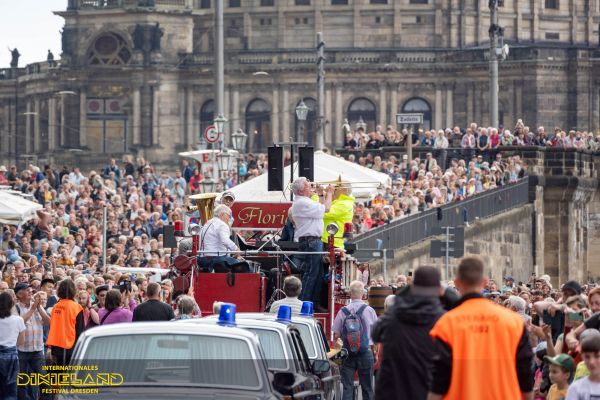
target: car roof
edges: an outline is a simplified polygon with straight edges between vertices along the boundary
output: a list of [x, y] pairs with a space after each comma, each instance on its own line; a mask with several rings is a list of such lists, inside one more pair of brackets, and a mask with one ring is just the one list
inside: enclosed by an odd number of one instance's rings
[[196, 329], [192, 326], [173, 321], [174, 322], [138, 322], [127, 324], [113, 324], [98, 326], [83, 332], [82, 337], [89, 338], [119, 335], [152, 334], [186, 334], [218, 336], [236, 336], [251, 339], [255, 338], [254, 334], [244, 329], [239, 328], [215, 325], [208, 325], [201, 330]]
[[[278, 316], [274, 313], [268, 313], [270, 312], [262, 313], [245, 312], [243, 313], [237, 313], [235, 318], [246, 319], [253, 319], [270, 321], [271, 320], [275, 321]], [[302, 316], [296, 315], [292, 315], [292, 323], [310, 324], [313, 325], [319, 323], [312, 317]]]
[[[259, 320], [247, 318], [242, 318], [244, 319], [236, 320], [236, 325], [244, 328], [248, 327], [255, 328], [267, 328], [276, 330], [281, 331], [286, 331], [291, 328], [297, 329], [293, 323], [285, 323], [274, 321], [263, 320]], [[217, 318], [216, 316], [209, 316], [204, 318], [198, 319], [192, 319], [182, 320], [178, 323], [184, 325], [193, 324], [205, 324], [208, 326], [215, 326]]]

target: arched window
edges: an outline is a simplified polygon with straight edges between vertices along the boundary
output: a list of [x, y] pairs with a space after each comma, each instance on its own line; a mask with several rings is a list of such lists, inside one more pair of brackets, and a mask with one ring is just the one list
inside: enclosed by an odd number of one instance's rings
[[376, 108], [374, 103], [370, 100], [366, 98], [355, 98], [350, 104], [348, 108], [347, 114], [347, 118], [352, 128], [356, 128], [356, 124], [361, 120], [367, 125], [366, 132], [374, 131], [376, 123]]
[[[309, 143], [310, 146], [314, 145], [317, 128], [317, 103], [315, 99], [308, 97], [302, 99], [308, 108], [308, 112], [306, 120], [303, 125], [298, 119], [296, 115], [295, 109], [294, 108], [295, 124], [295, 140], [300, 140], [301, 129], [304, 129], [303, 136], [303, 140]], [[298, 101], [296, 105], [297, 106], [301, 103]]]
[[212, 99], [204, 102], [200, 110], [200, 142], [203, 143], [205, 142], [204, 133], [207, 127], [213, 124], [215, 116], [215, 103]]
[[[416, 97], [410, 99], [406, 101], [402, 108], [401, 113], [419, 113], [423, 114], [423, 125], [421, 126], [425, 131], [431, 129], [432, 121], [432, 117], [431, 108], [428, 102], [421, 98]], [[420, 127], [417, 125], [413, 125], [412, 127], [415, 131]], [[404, 126], [398, 127], [402, 129], [405, 128], [409, 128], [412, 126], [406, 125]]]
[[120, 35], [113, 33], [105, 33], [96, 39], [88, 53], [88, 63], [91, 65], [121, 65], [128, 64], [131, 59], [131, 52], [125, 40]]
[[248, 135], [248, 148], [252, 151], [264, 151], [268, 146], [272, 144], [271, 123], [271, 106], [265, 101], [261, 99], [253, 99], [246, 108], [246, 131]]

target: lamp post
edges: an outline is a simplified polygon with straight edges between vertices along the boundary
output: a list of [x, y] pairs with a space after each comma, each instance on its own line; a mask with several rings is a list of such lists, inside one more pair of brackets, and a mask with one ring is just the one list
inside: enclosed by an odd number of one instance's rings
[[220, 138], [219, 141], [221, 144], [225, 141], [224, 140], [222, 136], [224, 133], [225, 129], [225, 125], [228, 121], [223, 114], [220, 113], [214, 120], [214, 124], [218, 134]]
[[304, 141], [304, 137], [305, 121], [306, 121], [309, 109], [306, 105], [302, 99], [295, 109], [297, 118], [300, 122], [300, 134], [298, 139], [301, 143], [302, 142]]
[[211, 178], [208, 178], [199, 183], [202, 190], [202, 193], [212, 193], [214, 192], [216, 188], [217, 182]]
[[233, 149], [237, 151], [238, 155], [236, 158], [236, 163], [237, 179], [239, 184], [241, 179], [240, 172], [239, 164], [240, 158], [240, 154], [242, 157], [245, 151], [248, 135], [239, 127], [231, 136]]

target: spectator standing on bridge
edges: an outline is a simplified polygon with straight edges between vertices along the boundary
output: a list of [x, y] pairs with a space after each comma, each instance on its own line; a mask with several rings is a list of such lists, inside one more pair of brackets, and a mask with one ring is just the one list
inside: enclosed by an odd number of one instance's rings
[[486, 299], [481, 295], [485, 282], [483, 261], [475, 257], [467, 257], [460, 261], [455, 284], [462, 296], [456, 307], [441, 317], [429, 333], [434, 340], [433, 378], [428, 400], [447, 399], [488, 399], [492, 400], [515, 399], [532, 399], [533, 377], [531, 368], [533, 355], [525, 325], [521, 316]]
[[[323, 246], [321, 240], [324, 228], [323, 223], [325, 212], [329, 210], [332, 202], [333, 190], [333, 186], [329, 186], [325, 195], [319, 195], [319, 202], [311, 201], [311, 196], [312, 192], [310, 182], [305, 177], [300, 177], [293, 182], [292, 186], [292, 190], [295, 195], [292, 207], [292, 213], [294, 217], [295, 225], [294, 239], [299, 242], [299, 251], [304, 252], [319, 252], [323, 251]], [[312, 301], [317, 309], [320, 299], [323, 272], [322, 261], [322, 255], [318, 254], [308, 254], [301, 256], [303, 260], [303, 268], [304, 273], [302, 281], [302, 292], [300, 296], [300, 300]]]
[[408, 286], [398, 290], [391, 307], [375, 324], [372, 335], [374, 342], [382, 343], [382, 360], [375, 387], [376, 400], [393, 399], [398, 398], [398, 393], [402, 393], [405, 398], [415, 400], [426, 400], [431, 380], [430, 370], [433, 356], [433, 342], [429, 335], [429, 331], [444, 312], [440, 300], [443, 290], [440, 284], [441, 279], [439, 270], [432, 266], [422, 266], [415, 270], [413, 282]]

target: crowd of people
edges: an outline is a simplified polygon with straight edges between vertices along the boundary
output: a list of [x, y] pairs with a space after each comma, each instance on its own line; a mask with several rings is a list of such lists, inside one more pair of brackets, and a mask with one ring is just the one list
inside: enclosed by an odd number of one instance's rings
[[415, 131], [406, 129], [399, 131], [389, 124], [384, 133], [382, 125], [377, 125], [374, 131], [366, 133], [363, 126], [359, 126], [352, 132], [350, 125], [345, 124], [343, 130], [345, 135], [344, 148], [350, 150], [376, 150], [384, 147], [401, 146], [406, 146], [410, 137], [412, 146], [423, 146], [435, 149], [460, 148], [465, 149], [476, 149], [482, 151], [492, 150], [505, 146], [536, 146], [585, 149], [595, 151], [600, 149], [600, 132], [596, 135], [591, 131], [574, 129], [566, 131], [559, 127], [555, 127], [553, 133], [548, 133], [544, 127], [540, 126], [532, 130], [519, 118], [513, 130], [503, 128], [485, 127], [472, 123], [466, 129], [456, 126], [452, 128], [427, 130], [419, 129]]

